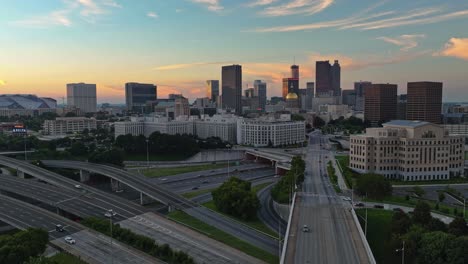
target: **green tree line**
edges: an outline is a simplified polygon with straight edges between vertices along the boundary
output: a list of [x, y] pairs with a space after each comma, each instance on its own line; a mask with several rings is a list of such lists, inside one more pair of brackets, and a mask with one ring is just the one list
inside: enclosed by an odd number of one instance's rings
[[303, 183], [305, 174], [305, 161], [299, 156], [294, 156], [291, 162], [291, 169], [283, 176], [281, 178], [275, 186], [271, 190], [271, 195], [274, 200], [279, 203], [289, 203], [290, 193], [294, 192], [295, 188]]

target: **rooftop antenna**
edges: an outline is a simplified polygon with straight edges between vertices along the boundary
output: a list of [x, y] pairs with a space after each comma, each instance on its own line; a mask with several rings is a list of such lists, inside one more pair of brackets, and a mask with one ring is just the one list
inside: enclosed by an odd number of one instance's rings
[[295, 65], [295, 56], [293, 56], [293, 65]]

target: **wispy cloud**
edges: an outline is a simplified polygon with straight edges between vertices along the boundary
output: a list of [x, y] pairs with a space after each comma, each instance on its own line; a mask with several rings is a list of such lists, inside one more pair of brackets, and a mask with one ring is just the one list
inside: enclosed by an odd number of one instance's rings
[[412, 25], [429, 24], [465, 17], [468, 17], [468, 10], [452, 11], [447, 11], [442, 8], [436, 7], [421, 9], [416, 9], [410, 10], [403, 14], [391, 10], [387, 11], [375, 12], [376, 5], [357, 14], [341, 19], [305, 24], [281, 26], [264, 28], [259, 28], [252, 30], [255, 32], [279, 32], [300, 31], [327, 28], [346, 29], [371, 30], [404, 26]]
[[279, 1], [277, 0], [256, 0], [252, 2], [247, 4], [247, 6], [251, 7], [262, 6], [269, 5], [273, 3]]
[[[289, 2], [273, 6], [268, 7], [258, 13], [265, 16], [284, 16], [298, 14], [312, 15], [320, 12], [324, 10], [333, 4], [335, 0], [290, 0]], [[253, 3], [259, 5], [265, 5], [270, 4], [274, 1], [262, 0]]]
[[407, 51], [418, 46], [418, 39], [427, 37], [423, 34], [414, 34], [412, 35], [403, 35], [396, 37], [379, 37], [376, 39], [381, 40], [382, 40], [388, 43], [390, 43], [401, 47], [400, 51]]
[[96, 17], [109, 13], [109, 8], [121, 8], [121, 5], [112, 0], [62, 0], [65, 6], [61, 9], [52, 11], [48, 14], [35, 16], [30, 18], [10, 22], [9, 24], [23, 27], [40, 28], [47, 28], [53, 26], [64, 26], [68, 27], [72, 25], [72, 17], [77, 14], [84, 20], [90, 23], [96, 22]]
[[468, 60], [468, 38], [451, 38], [445, 45], [443, 49], [440, 51], [434, 54], [434, 55], [439, 56], [447, 56], [454, 57], [466, 60]]
[[205, 6], [209, 9], [208, 10], [216, 12], [221, 11], [225, 8], [221, 5], [220, 0], [189, 0], [192, 2], [204, 5]]
[[159, 15], [157, 13], [153, 12], [148, 12], [147, 15], [148, 17], [156, 19], [157, 18], [159, 18]]
[[175, 64], [160, 66], [153, 68], [155, 70], [165, 71], [170, 70], [176, 70], [198, 66], [215, 65], [231, 64], [234, 62], [225, 61], [223, 62], [201, 62], [189, 63], [179, 64]]

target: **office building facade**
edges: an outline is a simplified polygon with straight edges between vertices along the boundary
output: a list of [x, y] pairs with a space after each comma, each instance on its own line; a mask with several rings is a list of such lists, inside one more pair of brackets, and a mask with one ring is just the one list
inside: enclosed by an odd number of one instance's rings
[[365, 90], [365, 97], [364, 114], [365, 120], [369, 122], [373, 126], [377, 126], [385, 122], [391, 121], [396, 119], [397, 115], [397, 85], [393, 84], [373, 84]]
[[67, 105], [71, 107], [75, 107], [80, 109], [84, 113], [93, 113], [97, 111], [97, 107], [96, 84], [76, 83], [67, 84]]
[[440, 124], [442, 120], [441, 116], [442, 108], [442, 94], [443, 84], [440, 82], [409, 82], [407, 88], [407, 120], [417, 120]]
[[463, 175], [464, 167], [464, 139], [460, 136], [450, 136], [443, 127], [438, 125], [420, 121], [395, 120], [391, 122], [383, 124], [383, 128], [368, 128], [365, 135], [352, 135], [350, 139], [350, 168], [359, 173], [377, 173], [391, 179], [400, 179], [406, 181], [441, 180], [445, 180]]
[[341, 68], [337, 59], [332, 66], [328, 61], [316, 61], [316, 81], [315, 83], [316, 87], [316, 91], [315, 96], [318, 97], [341, 96]]
[[231, 65], [229, 66], [222, 66], [222, 105], [224, 109], [229, 109], [235, 112], [237, 116], [242, 114], [242, 65]]
[[212, 102], [216, 102], [220, 94], [219, 85], [219, 80], [207, 80], [206, 83], [207, 92], [207, 96]]
[[365, 81], [361, 81], [359, 82], [355, 82], [354, 84], [355, 104], [355, 111], [364, 111], [365, 99], [365, 90], [371, 87], [372, 83], [370, 82]]
[[126, 83], [125, 86], [126, 106], [128, 111], [140, 113], [144, 113], [145, 106], [148, 101], [153, 101], [157, 100], [157, 86], [152, 84], [134, 83]]
[[57, 118], [54, 120], [45, 120], [43, 126], [43, 134], [48, 135], [63, 135], [75, 133], [81, 133], [86, 129], [91, 130], [97, 128], [97, 124], [96, 119], [92, 118], [78, 117], [65, 117], [63, 118]]
[[266, 83], [261, 81], [262, 80], [255, 80], [254, 83], [254, 96], [257, 97], [258, 97], [259, 103], [259, 109], [260, 107], [262, 111], [265, 111], [265, 109], [267, 101], [267, 85]]

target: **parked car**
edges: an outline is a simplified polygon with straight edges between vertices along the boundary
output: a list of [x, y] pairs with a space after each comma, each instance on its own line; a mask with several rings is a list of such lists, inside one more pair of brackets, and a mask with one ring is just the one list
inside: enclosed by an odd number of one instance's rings
[[382, 205], [374, 205], [374, 208], [382, 209], [385, 207]]

